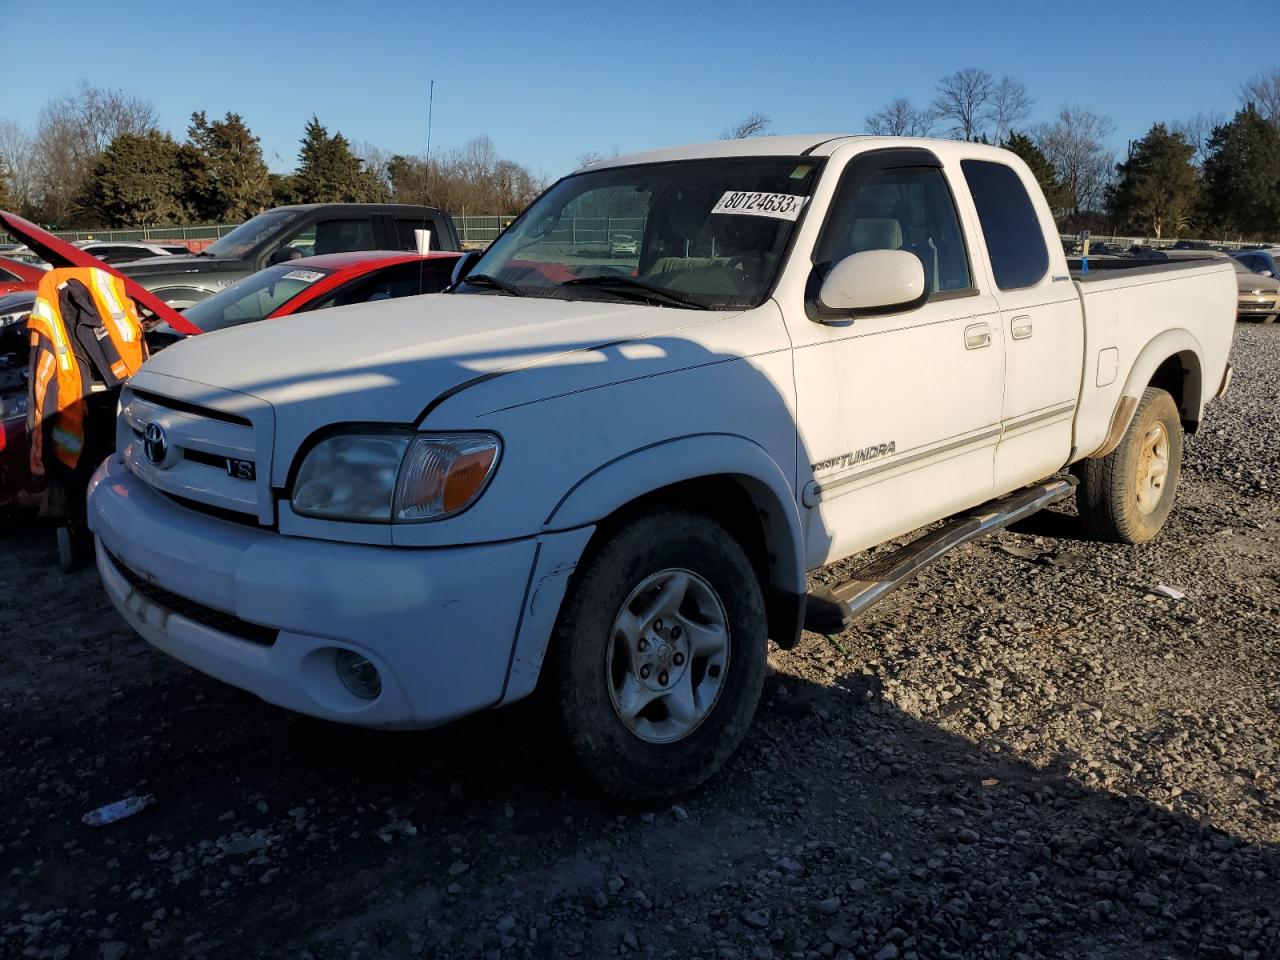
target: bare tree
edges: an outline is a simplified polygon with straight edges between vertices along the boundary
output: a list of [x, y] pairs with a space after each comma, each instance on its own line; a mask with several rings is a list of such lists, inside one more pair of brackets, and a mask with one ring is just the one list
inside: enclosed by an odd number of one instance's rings
[[1257, 75], [1242, 85], [1240, 91], [1242, 106], [1252, 102], [1260, 114], [1273, 124], [1280, 125], [1280, 67], [1273, 67], [1270, 71]]
[[77, 213], [94, 166], [106, 147], [120, 135], [143, 136], [157, 127], [158, 115], [150, 100], [119, 90], [92, 87], [83, 82], [76, 92], [52, 99], [42, 109], [34, 140], [34, 164], [39, 173], [36, 202], [41, 218], [56, 223], [64, 223]]
[[948, 132], [954, 139], [970, 141], [977, 139], [986, 124], [991, 101], [995, 94], [996, 84], [991, 74], [978, 68], [964, 68], [938, 81], [937, 91], [933, 104], [933, 111], [939, 120], [951, 123]]
[[32, 140], [23, 127], [11, 120], [0, 120], [0, 154], [4, 159], [8, 169], [8, 180], [9, 194], [17, 207], [25, 211], [35, 195], [37, 177]]
[[767, 133], [770, 122], [770, 118], [766, 115], [761, 113], [752, 113], [728, 129], [722, 134], [720, 139], [737, 139], [763, 135]]
[[353, 153], [364, 163], [365, 168], [390, 192], [392, 186], [388, 166], [392, 156], [390, 152], [368, 141], [353, 143], [351, 148]]
[[1101, 209], [1106, 188], [1114, 171], [1114, 156], [1104, 142], [1115, 128], [1109, 116], [1096, 114], [1079, 106], [1068, 106], [1061, 109], [1055, 121], [1039, 125], [1031, 132], [1036, 144], [1054, 168], [1056, 175], [1066, 191], [1072, 212], [1077, 217], [1081, 211]]
[[927, 108], [917, 108], [907, 97], [898, 97], [891, 101], [884, 107], [865, 117], [866, 130], [874, 135], [924, 137], [930, 134], [935, 121], [932, 111]]
[[995, 141], [999, 142], [1010, 136], [1013, 131], [1022, 127], [1029, 116], [1034, 101], [1022, 82], [1010, 76], [1005, 76], [995, 86], [985, 112], [985, 119], [992, 125]]
[[1198, 167], [1202, 167], [1209, 154], [1209, 142], [1215, 128], [1223, 125], [1226, 121], [1225, 115], [1217, 111], [1201, 112], [1170, 125], [1171, 131], [1182, 135], [1183, 139], [1195, 149], [1191, 162]]

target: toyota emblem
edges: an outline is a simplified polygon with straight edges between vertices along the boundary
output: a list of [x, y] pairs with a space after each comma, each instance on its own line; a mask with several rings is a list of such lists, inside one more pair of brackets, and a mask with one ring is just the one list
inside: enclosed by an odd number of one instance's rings
[[166, 434], [162, 426], [156, 422], [147, 423], [143, 436], [145, 453], [148, 460], [159, 467], [164, 461], [168, 452], [168, 443]]

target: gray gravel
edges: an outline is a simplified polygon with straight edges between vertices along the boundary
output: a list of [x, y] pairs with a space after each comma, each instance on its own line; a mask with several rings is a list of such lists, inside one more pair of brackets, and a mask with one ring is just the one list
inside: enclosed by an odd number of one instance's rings
[[[5, 533], [0, 588], [0, 704], [5, 728], [0, 743], [0, 956], [29, 957], [723, 957], [727, 958], [1280, 957], [1280, 589], [1280, 402], [1280, 326], [1239, 328], [1233, 394], [1213, 407], [1206, 430], [1188, 443], [1186, 477], [1171, 525], [1156, 543], [1134, 548], [1078, 541], [1069, 508], [955, 553], [837, 639], [807, 635], [797, 650], [773, 653], [774, 676], [744, 750], [708, 788], [669, 809], [611, 809], [577, 789], [536, 709], [521, 706], [424, 734], [375, 734], [292, 716], [205, 678], [156, 653], [122, 627], [105, 603], [92, 571], [61, 579], [46, 534], [29, 528]], [[158, 800], [131, 820], [95, 830], [79, 823], [86, 809], [142, 792]], [[1160, 583], [1186, 592], [1181, 601], [1150, 593]]]

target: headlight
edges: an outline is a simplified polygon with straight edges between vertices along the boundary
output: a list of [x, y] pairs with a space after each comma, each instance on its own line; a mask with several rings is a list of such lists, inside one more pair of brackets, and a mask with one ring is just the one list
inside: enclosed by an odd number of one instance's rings
[[373, 522], [419, 522], [444, 518], [465, 509], [481, 494], [496, 467], [502, 444], [497, 436], [482, 433], [427, 435], [390, 431], [384, 433], [344, 434], [321, 441], [306, 456], [298, 472], [291, 504], [297, 514], [319, 518]]

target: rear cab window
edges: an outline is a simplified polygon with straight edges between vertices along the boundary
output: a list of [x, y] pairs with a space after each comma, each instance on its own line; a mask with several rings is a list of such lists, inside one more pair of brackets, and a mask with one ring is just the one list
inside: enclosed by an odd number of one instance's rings
[[997, 161], [961, 160], [961, 167], [974, 202], [998, 289], [1009, 290], [1034, 286], [1044, 278], [1049, 269], [1049, 257], [1043, 230], [1031, 199], [1019, 175], [1013, 168]]

